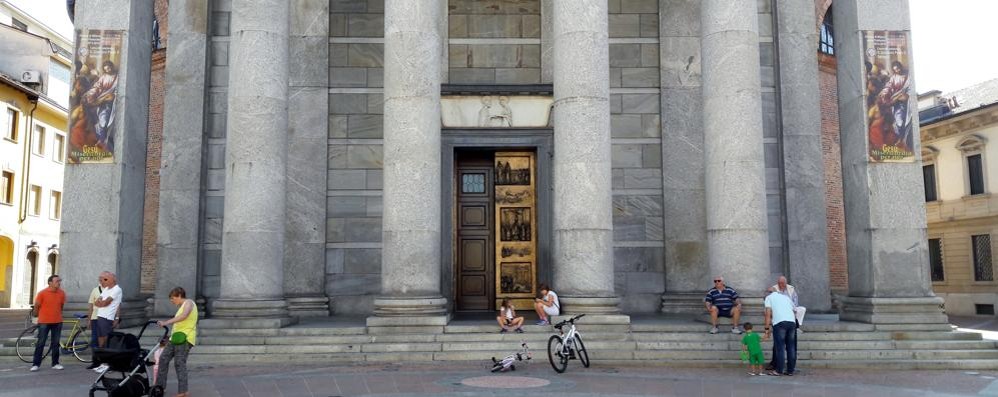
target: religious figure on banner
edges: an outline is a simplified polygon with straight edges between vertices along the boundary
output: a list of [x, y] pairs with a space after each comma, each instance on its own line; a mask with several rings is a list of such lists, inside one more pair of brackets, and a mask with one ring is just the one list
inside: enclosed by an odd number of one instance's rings
[[888, 143], [908, 151], [912, 150], [912, 119], [909, 114], [909, 106], [911, 91], [911, 85], [907, 70], [901, 62], [893, 61], [891, 67], [892, 72], [879, 96], [879, 101], [883, 104], [890, 107], [893, 120], [890, 130], [892, 134]]
[[[914, 149], [916, 143], [914, 131], [914, 116], [909, 107], [913, 93], [913, 85], [909, 71], [910, 60], [908, 48], [909, 40], [907, 32], [893, 31], [864, 31], [863, 35], [865, 62], [865, 90], [867, 111], [868, 155], [871, 162], [911, 162], [915, 160]], [[884, 66], [889, 65], [889, 72]]]
[[119, 80], [118, 67], [120, 63], [123, 32], [102, 30], [77, 31], [77, 59], [74, 64], [73, 82], [70, 93], [70, 112], [69, 163], [112, 163], [115, 143], [114, 131], [115, 127], [115, 105]]

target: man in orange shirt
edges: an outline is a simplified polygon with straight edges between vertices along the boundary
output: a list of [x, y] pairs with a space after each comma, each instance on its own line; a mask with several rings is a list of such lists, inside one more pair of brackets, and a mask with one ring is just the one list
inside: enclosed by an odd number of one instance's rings
[[60, 343], [62, 324], [62, 312], [66, 299], [64, 291], [60, 289], [61, 279], [58, 275], [53, 275], [48, 278], [48, 287], [36, 294], [33, 314], [38, 316], [38, 337], [35, 348], [32, 366], [29, 371], [34, 372], [39, 370], [47, 338], [51, 334], [52, 369], [61, 370], [65, 368], [59, 363]]

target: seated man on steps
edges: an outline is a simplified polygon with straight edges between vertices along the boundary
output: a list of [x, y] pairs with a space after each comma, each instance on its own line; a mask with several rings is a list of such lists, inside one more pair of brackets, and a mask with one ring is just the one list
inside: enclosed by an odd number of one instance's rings
[[723, 277], [718, 276], [714, 278], [714, 287], [708, 291], [704, 300], [706, 309], [710, 313], [712, 326], [710, 333], [714, 334], [718, 333], [718, 317], [727, 317], [732, 319], [732, 333], [741, 334], [741, 331], [738, 326], [741, 312], [741, 302], [737, 292], [732, 288], [725, 286]]

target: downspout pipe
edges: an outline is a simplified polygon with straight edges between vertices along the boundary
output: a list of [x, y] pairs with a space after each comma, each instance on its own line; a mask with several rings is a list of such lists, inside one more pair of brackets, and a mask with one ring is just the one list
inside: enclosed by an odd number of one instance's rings
[[23, 151], [22, 164], [22, 175], [21, 188], [20, 207], [18, 219], [18, 224], [22, 224], [26, 219], [27, 215], [28, 197], [30, 192], [27, 191], [29, 184], [31, 161], [31, 149], [33, 142], [33, 129], [34, 119], [33, 115], [38, 105], [38, 96], [28, 96], [28, 100], [34, 105], [29, 114], [29, 121], [26, 127], [26, 144]]

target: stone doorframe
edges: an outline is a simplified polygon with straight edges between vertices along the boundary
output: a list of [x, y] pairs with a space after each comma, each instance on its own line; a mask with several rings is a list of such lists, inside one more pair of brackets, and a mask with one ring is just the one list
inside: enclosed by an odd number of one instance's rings
[[550, 284], [553, 276], [552, 249], [553, 181], [552, 177], [553, 159], [553, 129], [548, 128], [540, 129], [442, 129], [441, 156], [442, 204], [441, 231], [447, 234], [441, 237], [441, 293], [448, 301], [448, 311], [453, 311], [455, 304], [454, 242], [453, 233], [455, 226], [453, 210], [455, 203], [455, 149], [476, 148], [501, 150], [508, 149], [536, 149], [537, 175], [537, 231], [538, 235], [537, 281]]

